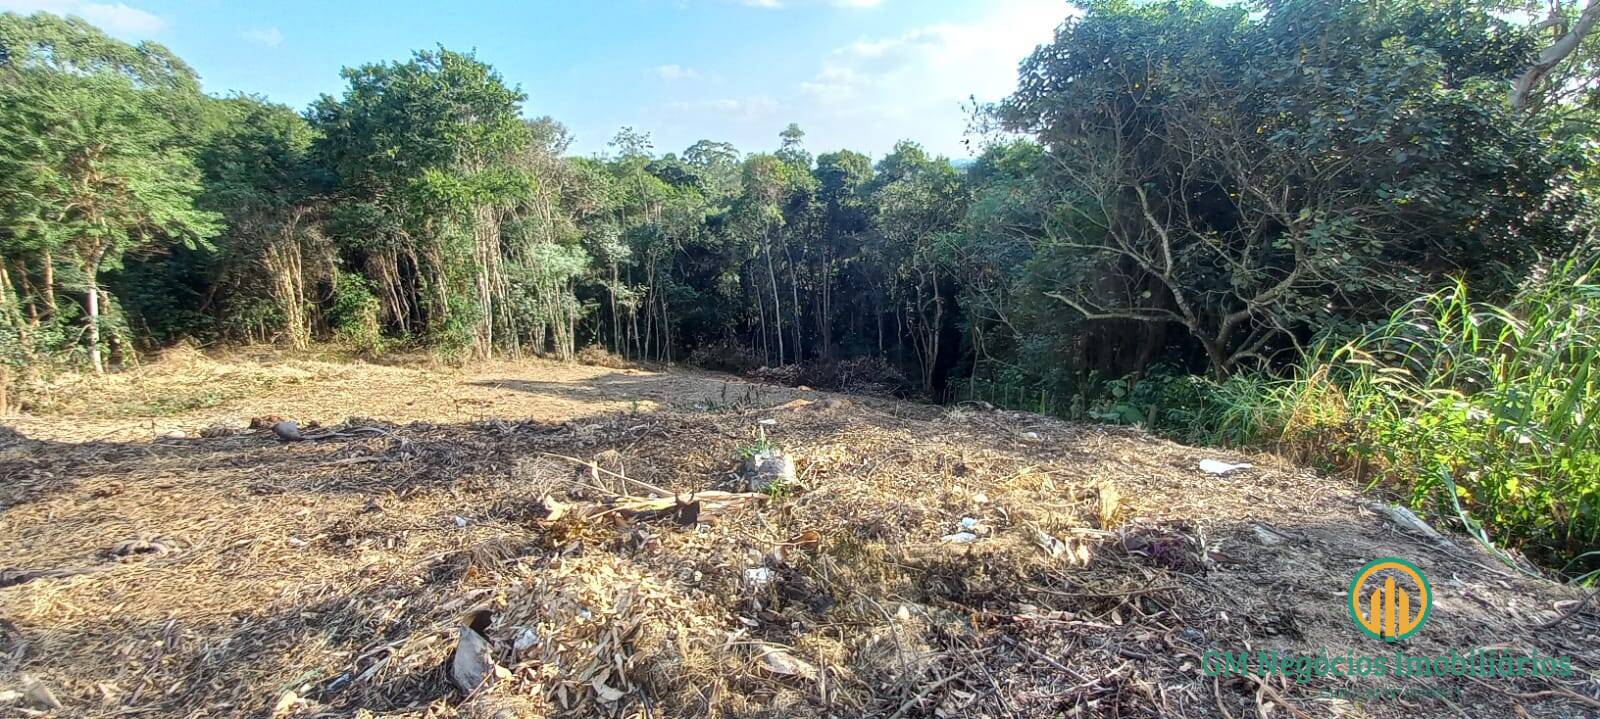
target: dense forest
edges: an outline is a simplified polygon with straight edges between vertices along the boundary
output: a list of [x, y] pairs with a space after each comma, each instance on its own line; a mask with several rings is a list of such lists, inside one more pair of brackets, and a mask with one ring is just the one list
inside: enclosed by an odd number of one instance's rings
[[[12, 384], [65, 367], [105, 372], [169, 343], [276, 343], [300, 349], [327, 342], [364, 354], [423, 349], [458, 358], [536, 354], [569, 360], [590, 345], [626, 359], [739, 371], [791, 367], [798, 382], [841, 387], [851, 379], [940, 401], [975, 399], [1069, 416], [1141, 423], [1190, 439], [1232, 443], [1302, 441], [1332, 465], [1406, 478], [1421, 504], [1443, 502], [1483, 535], [1580, 557], [1600, 536], [1600, 457], [1595, 444], [1594, 317], [1583, 314], [1591, 293], [1597, 46], [1588, 40], [1600, 7], [1455, 0], [1266, 0], [1243, 3], [1090, 1], [1021, 65], [1015, 94], [973, 112], [970, 162], [932, 156], [910, 138], [883, 157], [807, 145], [804, 129], [790, 124], [763, 150], [706, 139], [675, 152], [655, 147], [647, 132], [622, 127], [601, 157], [573, 157], [570, 134], [482, 58], [441, 47], [343, 70], [344, 90], [298, 111], [255, 96], [209, 97], [189, 65], [156, 43], [123, 44], [79, 19], [0, 14], [0, 359]], [[1475, 318], [1447, 337], [1444, 328], [1489, 306], [1512, 328], [1495, 341]], [[1530, 391], [1526, 372], [1505, 375], [1509, 342], [1550, 382]], [[1416, 376], [1400, 389], [1371, 373], [1409, 363]], [[1447, 457], [1407, 450], [1425, 439], [1465, 448]], [[1499, 480], [1464, 469], [1504, 465]]]

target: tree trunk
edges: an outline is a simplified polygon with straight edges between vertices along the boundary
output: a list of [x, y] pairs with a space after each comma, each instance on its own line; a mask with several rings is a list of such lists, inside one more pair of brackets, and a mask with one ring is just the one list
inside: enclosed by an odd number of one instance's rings
[[799, 297], [797, 275], [792, 251], [786, 241], [785, 252], [792, 295], [791, 312], [792, 326], [794, 341], [793, 349], [796, 363], [804, 362], [803, 342], [802, 307]]
[[43, 268], [43, 283], [42, 294], [51, 319], [56, 318], [58, 308], [54, 288], [53, 256], [51, 252], [47, 250], [42, 253], [41, 261]]
[[785, 358], [781, 303], [771, 253], [769, 237], [763, 243], [764, 252], [774, 304], [774, 310], [773, 315], [777, 350], [778, 354], [778, 365], [784, 365]]
[[101, 312], [99, 290], [97, 280], [99, 257], [98, 253], [86, 263], [85, 278], [87, 289], [87, 334], [89, 345], [89, 359], [94, 372], [98, 374], [104, 374], [104, 368], [101, 351], [99, 322]]

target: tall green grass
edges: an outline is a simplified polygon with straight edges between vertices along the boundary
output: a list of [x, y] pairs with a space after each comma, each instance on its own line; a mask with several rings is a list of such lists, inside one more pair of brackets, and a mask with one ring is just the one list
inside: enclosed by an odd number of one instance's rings
[[1415, 301], [1357, 340], [1311, 352], [1287, 379], [1258, 373], [1215, 382], [1194, 377], [1168, 387], [1154, 417], [1155, 428], [1188, 440], [1231, 445], [1266, 444], [1408, 495], [1412, 505], [1459, 521], [1485, 541], [1521, 548], [1535, 559], [1591, 580], [1600, 560], [1600, 362], [1600, 291], [1593, 264], [1568, 263], [1533, 281], [1509, 303], [1499, 306], [1472, 301], [1467, 287], [1460, 283]]

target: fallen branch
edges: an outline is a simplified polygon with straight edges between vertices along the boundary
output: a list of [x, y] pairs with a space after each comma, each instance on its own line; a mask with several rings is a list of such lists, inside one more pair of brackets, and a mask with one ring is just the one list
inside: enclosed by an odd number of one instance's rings
[[545, 521], [555, 521], [565, 517], [593, 519], [617, 513], [630, 520], [649, 520], [670, 514], [681, 524], [694, 524], [728, 511], [768, 500], [768, 495], [757, 493], [734, 493], [722, 491], [706, 491], [687, 495], [662, 497], [631, 497], [615, 496], [600, 501], [577, 504], [564, 503], [546, 495], [541, 501]]
[[1582, 613], [1585, 607], [1600, 594], [1600, 589], [1590, 593], [1555, 618], [1540, 625], [1540, 629], [1550, 629], [1563, 622]]
[[637, 488], [648, 492], [657, 497], [669, 498], [677, 496], [672, 492], [661, 488], [600, 467], [593, 461], [569, 456], [546, 452], [538, 452], [539, 455], [562, 460], [586, 467], [598, 474], [604, 474], [621, 480]]

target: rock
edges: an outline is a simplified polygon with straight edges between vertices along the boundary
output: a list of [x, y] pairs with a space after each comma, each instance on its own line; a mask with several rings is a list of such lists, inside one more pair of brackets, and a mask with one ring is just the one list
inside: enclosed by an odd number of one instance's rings
[[770, 569], [766, 567], [758, 567], [745, 570], [745, 579], [747, 583], [752, 589], [759, 590], [763, 588], [771, 582], [773, 577]]
[[161, 537], [150, 537], [141, 536], [117, 542], [107, 551], [111, 557], [127, 557], [144, 554], [153, 554], [161, 557], [175, 550]]
[[58, 710], [65, 708], [47, 685], [29, 674], [24, 673], [20, 675], [23, 697], [31, 704], [39, 708], [49, 710]]
[[765, 492], [776, 486], [782, 486], [794, 483], [796, 479], [796, 471], [793, 459], [778, 450], [768, 449], [757, 453], [743, 462], [740, 470], [741, 478], [751, 492]]
[[1252, 467], [1251, 463], [1230, 463], [1212, 459], [1201, 459], [1198, 465], [1200, 470], [1212, 475], [1221, 476], [1226, 475], [1238, 470]]
[[513, 643], [513, 649], [516, 655], [521, 656], [540, 643], [540, 637], [536, 630], [529, 628], [522, 628], [517, 634]]
[[1285, 537], [1264, 526], [1257, 524], [1252, 527], [1254, 533], [1260, 543], [1265, 546], [1275, 546], [1283, 543], [1286, 539]]
[[295, 691], [289, 690], [283, 693], [275, 704], [271, 714], [272, 717], [281, 717], [286, 716], [294, 712], [303, 702]]
[[607, 449], [597, 453], [594, 457], [594, 462], [600, 469], [619, 474], [625, 474], [625, 467], [623, 455], [615, 449]]
[[288, 442], [293, 441], [303, 441], [305, 438], [301, 431], [297, 422], [290, 420], [282, 420], [271, 425], [271, 431], [282, 441]]
[[492, 648], [485, 633], [492, 622], [493, 614], [487, 610], [478, 610], [470, 615], [466, 624], [460, 628], [458, 645], [451, 662], [450, 675], [453, 682], [464, 694], [471, 695], [487, 681], [491, 680], [498, 674], [500, 669], [493, 659]]
[[977, 541], [978, 535], [972, 532], [964, 531], [943, 536], [940, 540], [947, 543], [962, 544], [969, 544]]
[[237, 418], [224, 418], [215, 421], [199, 432], [202, 438], [221, 438], [235, 435], [246, 429], [248, 425], [244, 420]]
[[604, 682], [604, 678], [598, 676], [592, 679], [591, 684], [595, 691], [598, 699], [604, 704], [614, 704], [621, 700], [625, 695], [625, 693], [609, 686]]

